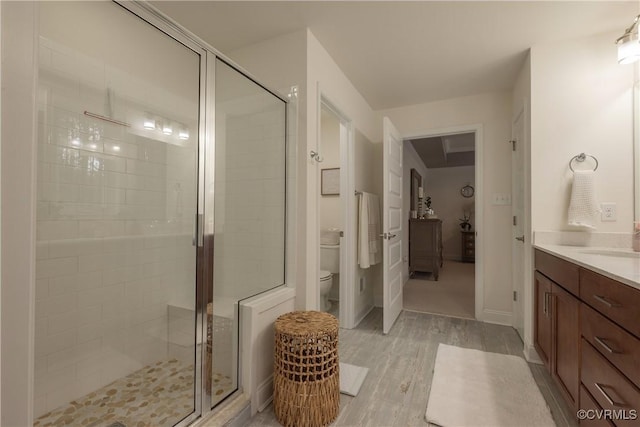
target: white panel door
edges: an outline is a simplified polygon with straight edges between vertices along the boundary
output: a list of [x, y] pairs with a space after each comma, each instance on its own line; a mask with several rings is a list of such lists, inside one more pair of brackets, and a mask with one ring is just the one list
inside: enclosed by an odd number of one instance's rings
[[397, 130], [388, 118], [384, 117], [383, 124], [383, 258], [383, 333], [387, 335], [403, 308], [402, 257], [402, 184], [403, 171], [402, 158], [402, 140]]
[[524, 341], [524, 306], [523, 302], [524, 294], [524, 207], [524, 198], [525, 194], [524, 187], [524, 135], [525, 129], [524, 122], [525, 116], [524, 108], [514, 121], [512, 127], [513, 146], [512, 157], [512, 207], [513, 223], [512, 232], [513, 236], [512, 245], [512, 278], [513, 300], [513, 325], [521, 337]]

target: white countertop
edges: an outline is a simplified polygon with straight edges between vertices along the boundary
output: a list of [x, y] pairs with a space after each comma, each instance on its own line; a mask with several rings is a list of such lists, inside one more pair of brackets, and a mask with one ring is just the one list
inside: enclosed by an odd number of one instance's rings
[[624, 249], [597, 247], [573, 246], [542, 244], [534, 244], [534, 247], [550, 254], [623, 283], [640, 290], [640, 257], [636, 256], [632, 257], [618, 256], [614, 256], [603, 254], [607, 252], [625, 254], [638, 254], [629, 249]]

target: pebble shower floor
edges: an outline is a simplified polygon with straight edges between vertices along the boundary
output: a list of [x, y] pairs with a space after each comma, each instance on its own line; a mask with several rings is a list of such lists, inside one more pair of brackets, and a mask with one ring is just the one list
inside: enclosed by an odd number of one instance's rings
[[[132, 427], [168, 427], [174, 425], [191, 412], [193, 405], [193, 365], [187, 364], [176, 359], [170, 359], [149, 365], [100, 389], [99, 389], [43, 415], [35, 421], [34, 427], [72, 426], [101, 427], [117, 426]], [[213, 373], [213, 396], [230, 391], [233, 384], [229, 377]]]

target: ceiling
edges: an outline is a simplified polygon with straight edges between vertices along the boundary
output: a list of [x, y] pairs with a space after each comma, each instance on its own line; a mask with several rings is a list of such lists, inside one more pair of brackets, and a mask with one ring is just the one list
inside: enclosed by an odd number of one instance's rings
[[255, 1], [152, 1], [153, 5], [224, 53], [274, 37], [308, 27], [375, 111], [449, 98], [511, 89], [526, 57], [528, 48], [538, 44], [616, 31], [612, 40], [612, 57], [615, 58], [614, 38], [630, 25], [640, 9], [638, 1], [541, 1]]
[[475, 166], [475, 133], [468, 133], [425, 138], [414, 139], [409, 141], [420, 157], [425, 165], [428, 169], [464, 166]]

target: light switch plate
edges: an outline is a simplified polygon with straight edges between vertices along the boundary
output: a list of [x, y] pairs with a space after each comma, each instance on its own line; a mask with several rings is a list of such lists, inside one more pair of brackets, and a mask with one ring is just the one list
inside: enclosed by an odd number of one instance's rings
[[601, 203], [601, 221], [606, 222], [612, 222], [617, 221], [617, 207], [616, 203], [608, 202], [604, 203]]
[[495, 205], [511, 205], [511, 194], [509, 193], [494, 193], [493, 195], [492, 204]]

